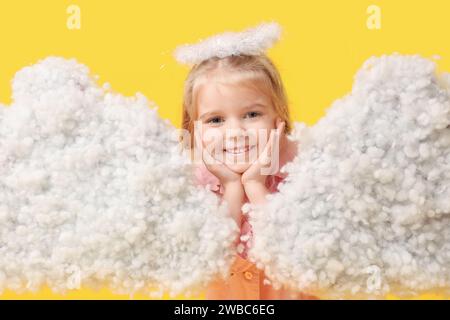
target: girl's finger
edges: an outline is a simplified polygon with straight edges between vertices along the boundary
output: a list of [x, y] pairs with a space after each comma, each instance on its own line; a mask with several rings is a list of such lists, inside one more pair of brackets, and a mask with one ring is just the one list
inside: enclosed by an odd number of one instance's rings
[[264, 166], [269, 164], [270, 162], [271, 145], [273, 144], [274, 136], [274, 130], [271, 130], [269, 138], [263, 151], [261, 155], [260, 160], [259, 162]]
[[[284, 131], [285, 123], [286, 122], [282, 121], [278, 124], [276, 131], [274, 142], [277, 142], [279, 147], [279, 145], [283, 131]], [[272, 145], [272, 150], [274, 150], [275, 145], [276, 144]]]
[[263, 165], [267, 165], [271, 163], [273, 159], [271, 158], [275, 155], [273, 154], [278, 155], [279, 146], [281, 134], [283, 131], [285, 125], [285, 121], [277, 120], [277, 127], [274, 131], [272, 128], [271, 132], [267, 145], [263, 152], [264, 153], [263, 157], [266, 158], [262, 160]]
[[278, 157], [277, 160], [278, 162], [279, 160], [279, 152], [280, 142], [282, 134], [285, 124], [285, 122], [281, 121], [279, 123], [275, 133], [271, 144], [270, 155], [271, 161], [275, 161], [274, 157]]

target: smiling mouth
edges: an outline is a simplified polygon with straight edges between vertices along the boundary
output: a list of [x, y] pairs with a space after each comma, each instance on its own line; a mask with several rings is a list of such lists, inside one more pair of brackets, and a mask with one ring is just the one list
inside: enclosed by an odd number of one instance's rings
[[247, 146], [245, 147], [238, 148], [234, 148], [224, 149], [223, 151], [230, 154], [237, 155], [244, 154], [254, 148], [256, 146], [250, 146], [252, 147]]

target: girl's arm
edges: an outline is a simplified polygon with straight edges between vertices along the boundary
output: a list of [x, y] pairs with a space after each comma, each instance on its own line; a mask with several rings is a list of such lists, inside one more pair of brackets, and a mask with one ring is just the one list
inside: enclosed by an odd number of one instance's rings
[[263, 182], [255, 180], [251, 180], [253, 181], [249, 181], [244, 184], [244, 191], [248, 198], [250, 203], [257, 205], [267, 204], [266, 203], [267, 201], [266, 196], [270, 193], [269, 191]]
[[224, 193], [223, 198], [228, 204], [229, 210], [232, 217], [240, 229], [242, 218], [241, 211], [244, 201], [245, 193], [244, 188], [239, 179], [234, 181], [230, 181], [223, 184], [224, 189]]

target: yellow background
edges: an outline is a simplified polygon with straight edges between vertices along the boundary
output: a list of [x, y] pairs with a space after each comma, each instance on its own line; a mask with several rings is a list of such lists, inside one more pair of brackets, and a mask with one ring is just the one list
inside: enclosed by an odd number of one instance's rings
[[[179, 44], [195, 42], [202, 38], [225, 31], [240, 31], [264, 21], [275, 20], [283, 26], [282, 39], [268, 53], [279, 68], [287, 90], [293, 120], [314, 124], [322, 115], [332, 101], [348, 92], [351, 88], [354, 73], [369, 56], [397, 52], [405, 54], [420, 54], [426, 57], [441, 55], [438, 65], [443, 70], [450, 71], [450, 42], [448, 38], [450, 1], [442, 0], [413, 1], [321, 0], [300, 1], [234, 0], [221, 1], [201, 0], [158, 0], [129, 0], [125, 1], [91, 0], [2, 0], [0, 6], [0, 101], [5, 104], [10, 103], [10, 81], [17, 70], [50, 55], [72, 57], [89, 66], [93, 74], [100, 75], [100, 82], [110, 82], [113, 90], [129, 96], [141, 92], [158, 105], [160, 115], [179, 127], [181, 116], [181, 102], [183, 83], [189, 68], [178, 64], [172, 57], [173, 49]], [[48, 288], [36, 293], [18, 294], [8, 291], [1, 295], [1, 299], [70, 299], [75, 298], [128, 299], [128, 296], [115, 295], [105, 289], [98, 292], [87, 290], [73, 291], [66, 296], [54, 295]], [[368, 15], [366, 11], [371, 3], [381, 8], [381, 30], [369, 30], [366, 25]], [[69, 15], [65, 12], [71, 3], [81, 8], [81, 30], [69, 30], [66, 25]], [[448, 298], [438, 291], [416, 298]], [[135, 295], [136, 299], [145, 299], [149, 297]]]

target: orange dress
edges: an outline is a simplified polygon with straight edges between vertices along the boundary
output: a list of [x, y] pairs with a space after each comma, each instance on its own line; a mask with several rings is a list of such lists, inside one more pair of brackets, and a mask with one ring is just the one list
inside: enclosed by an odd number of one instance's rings
[[[277, 290], [266, 280], [264, 271], [257, 268], [255, 264], [246, 259], [248, 250], [253, 233], [246, 215], [242, 215], [241, 233], [239, 238], [238, 249], [240, 247], [230, 270], [230, 276], [227, 280], [217, 279], [210, 283], [206, 290], [206, 300], [278, 300], [280, 299], [287, 300], [319, 299], [317, 297], [300, 292], [290, 290], [283, 288]], [[215, 176], [202, 164], [197, 167], [195, 174], [198, 184], [205, 186], [209, 185], [210, 189], [220, 196], [222, 196], [224, 191], [219, 179]], [[277, 192], [277, 186], [287, 175], [279, 171], [274, 175], [267, 176], [266, 185], [270, 193]], [[296, 143], [289, 141], [285, 150], [280, 155], [280, 168], [287, 162], [293, 159], [296, 154]], [[240, 240], [242, 236], [247, 241]], [[246, 196], [244, 201], [249, 202]]]

